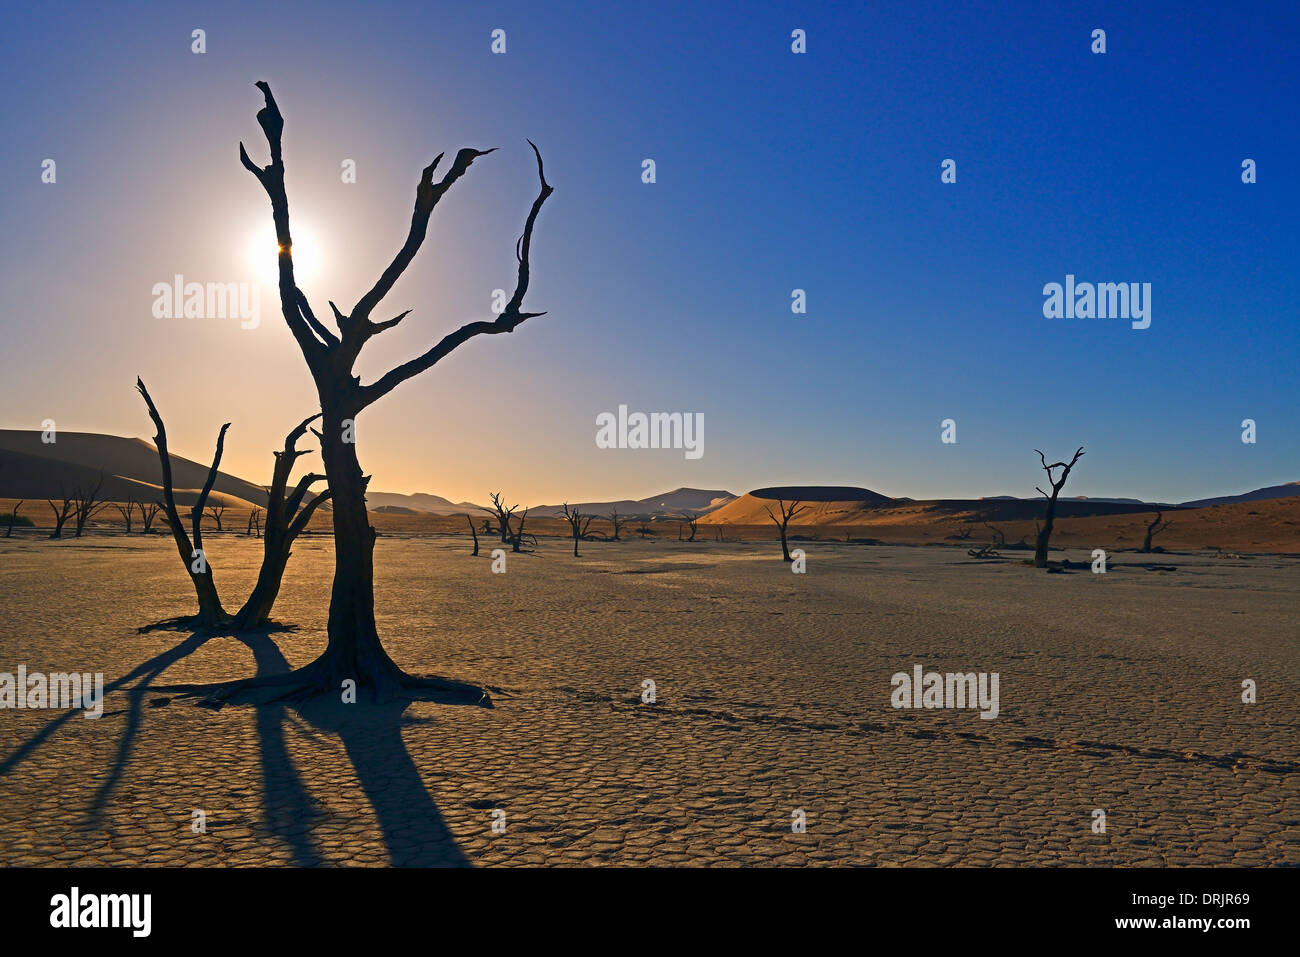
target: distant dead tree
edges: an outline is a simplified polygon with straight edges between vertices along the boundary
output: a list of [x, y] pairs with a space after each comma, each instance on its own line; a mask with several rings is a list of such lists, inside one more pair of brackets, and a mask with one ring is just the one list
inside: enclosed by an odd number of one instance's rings
[[491, 535], [495, 533], [490, 521], [486, 517], [483, 521], [482, 533], [486, 535]]
[[716, 526], [717, 536], [717, 541], [721, 542], [725, 541], [723, 533], [723, 527], [721, 523]]
[[657, 534], [654, 529], [650, 528], [644, 521], [635, 530], [643, 540], [648, 536], [653, 536]]
[[993, 532], [993, 540], [992, 544], [996, 547], [1004, 547], [1006, 543], [1005, 533], [1000, 529], [992, 525], [988, 522], [984, 520], [983, 524]]
[[625, 523], [619, 515], [616, 507], [614, 507], [612, 512], [608, 517], [613, 527], [612, 541], [621, 541], [621, 529]]
[[104, 483], [104, 476], [102, 470], [94, 486], [87, 485], [84, 489], [80, 486], [74, 491], [74, 505], [75, 537], [81, 537], [88, 521], [106, 507], [108, 503], [98, 500]]
[[792, 562], [787, 543], [787, 532], [789, 523], [793, 517], [806, 510], [809, 506], [802, 505], [800, 501], [795, 500], [787, 507], [783, 499], [778, 501], [780, 517], [773, 513], [769, 506], [763, 505], [769, 517], [778, 525], [784, 562]]
[[122, 516], [124, 522], [125, 534], [130, 535], [132, 530], [134, 514], [136, 504], [133, 497], [128, 496], [125, 506], [114, 503], [114, 507]]
[[13, 528], [17, 520], [18, 515], [18, 511], [25, 502], [21, 499], [13, 506], [9, 515], [5, 538], [11, 537]]
[[473, 539], [473, 547], [472, 556], [479, 556], [479, 541], [477, 531], [471, 516], [466, 513], [466, 517]]
[[142, 522], [142, 534], [151, 534], [151, 527], [160, 509], [159, 505], [153, 503], [149, 503], [146, 509], [146, 505], [143, 501], [139, 503]]
[[311, 493], [311, 486], [326, 479], [325, 475], [309, 472], [301, 476], [292, 491], [288, 491], [288, 482], [297, 459], [313, 450], [296, 449], [296, 442], [303, 437], [311, 422], [320, 417], [319, 413], [305, 419], [286, 436], [283, 451], [275, 451], [272, 483], [269, 488], [264, 530], [262, 536], [264, 553], [257, 581], [251, 594], [231, 623], [235, 631], [255, 629], [266, 624], [278, 595], [294, 541], [307, 526], [316, 510], [332, 496], [332, 490], [328, 488], [318, 493]]
[[240, 160], [264, 189], [270, 201], [276, 234], [281, 311], [316, 385], [323, 416], [320, 437], [324, 466], [331, 491], [335, 569], [327, 626], [328, 644], [322, 656], [292, 675], [263, 680], [303, 692], [337, 691], [344, 679], [370, 689], [376, 699], [388, 698], [401, 689], [440, 690], [477, 702], [491, 701], [483, 690], [463, 683], [408, 675], [395, 664], [383, 648], [375, 625], [373, 555], [376, 533], [369, 523], [364, 496], [369, 479], [361, 472], [355, 440], [355, 419], [361, 412], [407, 380], [427, 370], [474, 337], [513, 332], [522, 322], [545, 313], [521, 311], [530, 278], [530, 248], [535, 222], [552, 189], [545, 181], [541, 155], [533, 143], [540, 186], [516, 246], [517, 282], [511, 298], [494, 320], [471, 322], [448, 334], [424, 353], [397, 366], [367, 385], [352, 370], [368, 340], [403, 321], [410, 309], [387, 321], [375, 322], [370, 317], [414, 259], [425, 238], [431, 215], [440, 200], [476, 159], [494, 150], [461, 149], [438, 184], [432, 178], [442, 156], [422, 169], [407, 238], [382, 275], [347, 315], [331, 302], [337, 335], [316, 318], [307, 297], [296, 283], [282, 148], [284, 120], [267, 82], [257, 82], [266, 104], [256, 115], [269, 147], [270, 164], [258, 167], [240, 143]]
[[[262, 510], [256, 506], [251, 509], [247, 520], [246, 533], [246, 537], [262, 537]], [[268, 488], [268, 495], [270, 491]]]
[[61, 538], [63, 528], [68, 518], [72, 516], [75, 510], [74, 498], [61, 490], [60, 497], [60, 505], [56, 506], [54, 500], [46, 499], [54, 514], [55, 520], [55, 527], [49, 538], [54, 539]]
[[525, 508], [523, 512], [520, 516], [518, 528], [509, 532], [508, 539], [512, 547], [512, 551], [517, 553], [522, 551], [523, 543], [528, 542], [535, 549], [537, 545], [537, 538], [533, 535], [526, 535], [524, 531], [525, 524], [529, 509]]
[[222, 517], [227, 506], [222, 499], [218, 497], [212, 500], [213, 504], [208, 504], [207, 509], [208, 515], [213, 519], [217, 527], [217, 531], [223, 531], [222, 521]]
[[573, 541], [573, 551], [574, 557], [579, 557], [579, 540], [588, 536], [588, 530], [592, 520], [590, 516], [583, 516], [579, 511], [576, 506], [571, 510], [565, 502], [562, 506], [563, 516], [570, 525]]
[[508, 508], [504, 504], [504, 500], [501, 493], [494, 492], [489, 494], [493, 509], [497, 512], [501, 544], [511, 544], [511, 518], [518, 505]]
[[143, 397], [156, 429], [154, 440], [159, 455], [162, 472], [163, 509], [181, 560], [195, 588], [199, 607], [194, 623], [202, 628], [213, 628], [228, 622], [228, 616], [222, 606], [213, 576], [212, 568], [203, 550], [201, 520], [208, 496], [215, 481], [223, 451], [225, 435], [231, 423], [222, 424], [218, 434], [214, 458], [203, 487], [191, 511], [193, 540], [187, 535], [175, 503], [171, 464], [164, 423], [142, 380], [137, 377], [136, 389]]
[[684, 513], [681, 520], [686, 523], [690, 530], [690, 534], [686, 541], [693, 542], [696, 538], [699, 515], [690, 513]]
[[[1038, 530], [1035, 550], [1034, 567], [1043, 568], [1048, 566], [1048, 551], [1050, 539], [1053, 529], [1058, 496], [1075, 464], [1085, 453], [1081, 446], [1069, 462], [1058, 462], [1048, 465], [1042, 452], [1034, 449], [1040, 456], [1042, 467], [1047, 473], [1052, 490], [1050, 495], [1039, 487], [1035, 488], [1047, 499], [1046, 512], [1042, 526]], [[1058, 468], [1063, 469], [1058, 481], [1053, 471]]]
[[1143, 553], [1152, 553], [1152, 540], [1154, 536], [1168, 529], [1173, 523], [1169, 521], [1162, 521], [1162, 512], [1158, 511], [1154, 520], [1147, 525], [1145, 535], [1143, 546], [1140, 550]]

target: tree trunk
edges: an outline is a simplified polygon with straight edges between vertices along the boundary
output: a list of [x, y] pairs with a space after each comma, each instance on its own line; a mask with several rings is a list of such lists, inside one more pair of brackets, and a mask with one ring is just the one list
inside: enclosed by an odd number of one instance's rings
[[327, 648], [317, 663], [320, 683], [328, 690], [337, 690], [345, 679], [355, 680], [358, 687], [369, 687], [379, 698], [396, 690], [405, 676], [384, 650], [378, 636], [374, 617], [373, 570], [374, 529], [369, 525], [365, 502], [366, 479], [362, 473], [354, 443], [343, 441], [343, 420], [353, 416], [324, 405], [321, 448], [329, 488], [332, 493], [332, 512], [336, 563], [329, 610]]
[[274, 535], [268, 534], [265, 539], [264, 556], [256, 584], [248, 599], [234, 618], [232, 626], [235, 631], [251, 630], [267, 623], [277, 597], [290, 554], [289, 546], [279, 534]]
[[783, 560], [788, 563], [793, 561], [788, 549], [787, 538], [787, 527], [783, 524], [780, 528], [780, 536], [783, 555]]
[[1055, 489], [1048, 502], [1044, 523], [1037, 536], [1034, 560], [1035, 567], [1044, 568], [1048, 566], [1048, 549], [1054, 523], [1054, 515], [1057, 497]]

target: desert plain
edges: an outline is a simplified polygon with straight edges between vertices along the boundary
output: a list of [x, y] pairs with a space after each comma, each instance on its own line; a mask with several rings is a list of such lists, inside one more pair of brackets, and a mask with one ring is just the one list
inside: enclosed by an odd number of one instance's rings
[[[1300, 599], [1300, 556], [1180, 549], [1154, 555], [1113, 551], [1106, 574], [1092, 574], [1088, 546], [1053, 550], [1070, 565], [1055, 575], [1023, 565], [1026, 552], [976, 561], [962, 542], [915, 545], [806, 541], [807, 573], [793, 575], [773, 540], [697, 541], [584, 542], [576, 559], [569, 540], [542, 535], [535, 553], [507, 555], [505, 574], [491, 572], [490, 541], [472, 558], [468, 534], [381, 534], [376, 549], [376, 613], [388, 653], [406, 670], [464, 679], [492, 687], [493, 709], [417, 702], [202, 707], [165, 686], [266, 674], [307, 663], [323, 649], [333, 557], [329, 535], [307, 534], [297, 542], [274, 616], [289, 628], [237, 638], [142, 627], [193, 611], [193, 594], [168, 537], [98, 533], [54, 542], [34, 533], [0, 540], [0, 670], [103, 672], [107, 692], [101, 719], [66, 710], [0, 710], [0, 865], [885, 865], [1300, 865]], [[999, 674], [999, 717], [985, 721], [976, 710], [892, 708], [891, 676], [920, 664], [927, 670]], [[210, 531], [207, 544], [223, 594], [247, 595], [261, 558], [258, 539]], [[1242, 700], [1245, 679], [1258, 689], [1254, 704]]]

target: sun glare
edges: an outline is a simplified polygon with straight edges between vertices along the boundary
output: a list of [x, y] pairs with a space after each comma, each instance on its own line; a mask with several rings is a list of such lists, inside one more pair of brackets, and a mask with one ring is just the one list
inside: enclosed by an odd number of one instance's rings
[[[278, 258], [282, 247], [278, 244], [273, 225], [268, 222], [258, 228], [251, 237], [247, 247], [246, 260], [255, 280], [263, 285], [276, 286], [278, 282]], [[295, 276], [299, 285], [305, 287], [320, 274], [319, 246], [316, 241], [314, 232], [309, 224], [295, 223], [292, 228], [293, 236], [292, 254]]]

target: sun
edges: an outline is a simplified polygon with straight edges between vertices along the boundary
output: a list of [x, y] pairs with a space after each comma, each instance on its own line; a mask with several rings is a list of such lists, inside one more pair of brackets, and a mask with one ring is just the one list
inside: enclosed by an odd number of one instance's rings
[[[278, 285], [278, 245], [273, 224], [268, 222], [261, 225], [254, 230], [247, 245], [246, 260], [254, 280], [260, 284], [274, 287]], [[296, 222], [292, 225], [294, 274], [298, 285], [308, 291], [307, 286], [320, 275], [321, 264], [320, 247], [309, 223]]]

